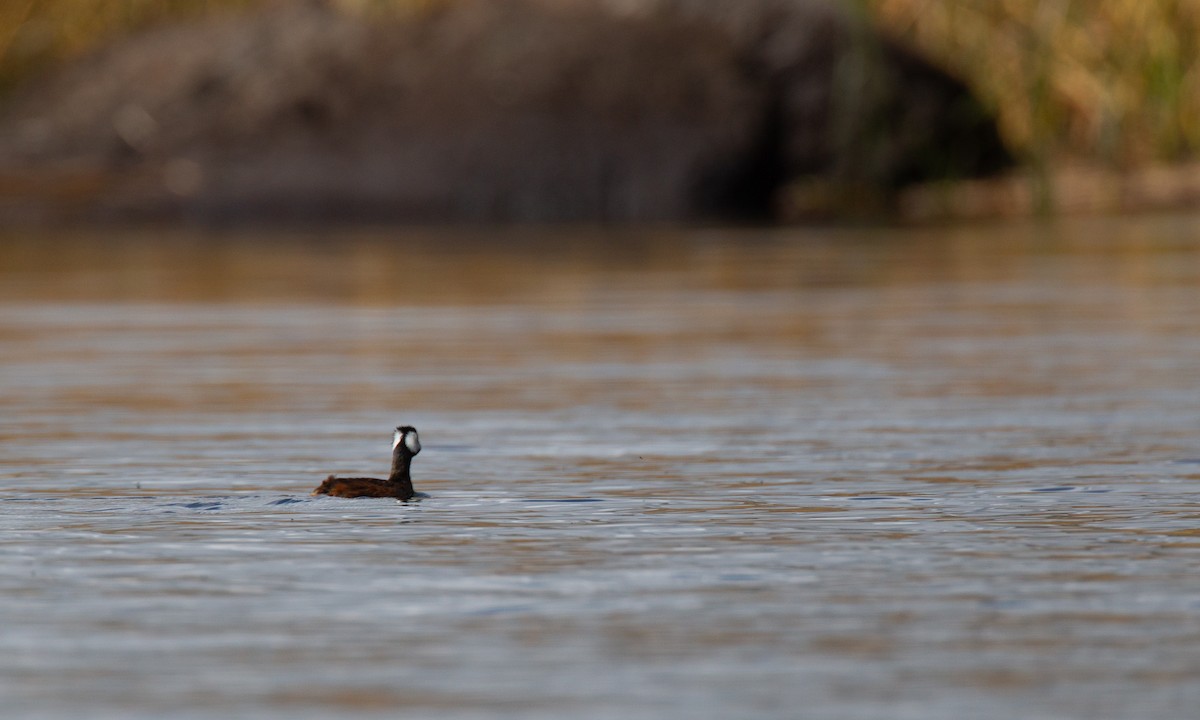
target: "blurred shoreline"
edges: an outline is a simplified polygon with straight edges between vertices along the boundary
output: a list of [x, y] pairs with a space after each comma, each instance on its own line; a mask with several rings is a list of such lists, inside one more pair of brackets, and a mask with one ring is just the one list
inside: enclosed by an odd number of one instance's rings
[[[914, 4], [893, 0], [837, 3], [818, 0], [757, 0], [733, 6], [713, 0], [440, 0], [252, 2], [222, 0], [111, 4], [84, 14], [85, 0], [13, 4], [0, 13], [0, 223], [33, 224], [158, 222], [211, 223], [803, 223], [833, 221], [931, 222], [1190, 209], [1200, 197], [1200, 175], [1190, 157], [1187, 127], [1161, 128], [1179, 139], [1175, 144], [1126, 137], [1138, 119], [1109, 118], [1111, 133], [1082, 133], [1078, 119], [1053, 109], [1070, 90], [1046, 64], [1048, 91], [1036, 104], [1002, 96], [978, 74], [1012, 57], [1012, 31], [1024, 6], [1018, 2], [997, 15], [996, 55], [980, 40], [970, 53], [948, 52], [967, 36], [981, 38], [977, 15], [918, 14]], [[1061, 24], [1024, 27], [1040, 43], [1094, 17], [1078, 12], [1057, 17]], [[1166, 3], [1150, 3], [1138, 22], [1160, 25], [1171, 16]], [[1187, 47], [1172, 56], [1176, 69], [1191, 67]], [[1156, 100], [1165, 112], [1173, 108], [1169, 94]]]

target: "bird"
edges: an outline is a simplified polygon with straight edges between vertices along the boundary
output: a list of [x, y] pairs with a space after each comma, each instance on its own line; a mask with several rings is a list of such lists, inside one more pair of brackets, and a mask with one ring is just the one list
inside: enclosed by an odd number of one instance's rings
[[399, 426], [394, 430], [391, 473], [387, 479], [360, 477], [337, 477], [331, 474], [313, 491], [311, 495], [327, 495], [346, 498], [395, 498], [405, 502], [418, 495], [414, 491], [410, 474], [411, 459], [420, 452], [421, 447], [417, 430], [411, 426]]

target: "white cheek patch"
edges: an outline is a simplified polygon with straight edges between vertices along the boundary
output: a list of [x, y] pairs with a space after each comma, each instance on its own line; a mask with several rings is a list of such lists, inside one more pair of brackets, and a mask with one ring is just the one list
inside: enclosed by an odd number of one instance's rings
[[394, 451], [403, 438], [403, 434], [399, 431], [395, 431], [394, 434], [393, 447]]
[[417, 433], [414, 431], [409, 433], [405, 437], [405, 444], [410, 451], [414, 454], [416, 454], [420, 451], [421, 447]]

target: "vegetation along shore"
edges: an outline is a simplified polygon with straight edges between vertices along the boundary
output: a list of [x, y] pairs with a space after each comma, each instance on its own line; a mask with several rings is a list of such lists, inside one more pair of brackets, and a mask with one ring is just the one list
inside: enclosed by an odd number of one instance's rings
[[0, 217], [38, 221], [57, 218], [288, 219], [443, 221], [592, 221], [801, 220], [861, 214], [919, 219], [1189, 206], [1195, 199], [1190, 161], [1200, 138], [1200, 75], [1196, 68], [1200, 7], [1188, 2], [1040, 3], [950, 3], [913, 0], [756, 0], [735, 4], [706, 0], [347, 0], [335, 2], [20, 0], [0, 10]]

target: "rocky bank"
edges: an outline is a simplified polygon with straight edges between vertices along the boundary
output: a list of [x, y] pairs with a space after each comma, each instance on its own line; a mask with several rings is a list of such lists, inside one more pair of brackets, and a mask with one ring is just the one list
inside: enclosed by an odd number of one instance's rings
[[889, 195], [913, 182], [991, 174], [1010, 163], [992, 120], [959, 82], [881, 36], [840, 4], [816, 0], [591, 0], [448, 0], [419, 11], [382, 16], [309, 1], [275, 3], [249, 14], [158, 28], [108, 46], [30, 83], [0, 103], [0, 218], [31, 220], [157, 219], [210, 221], [625, 222], [770, 220], [777, 217], [781, 188], [816, 182]]

